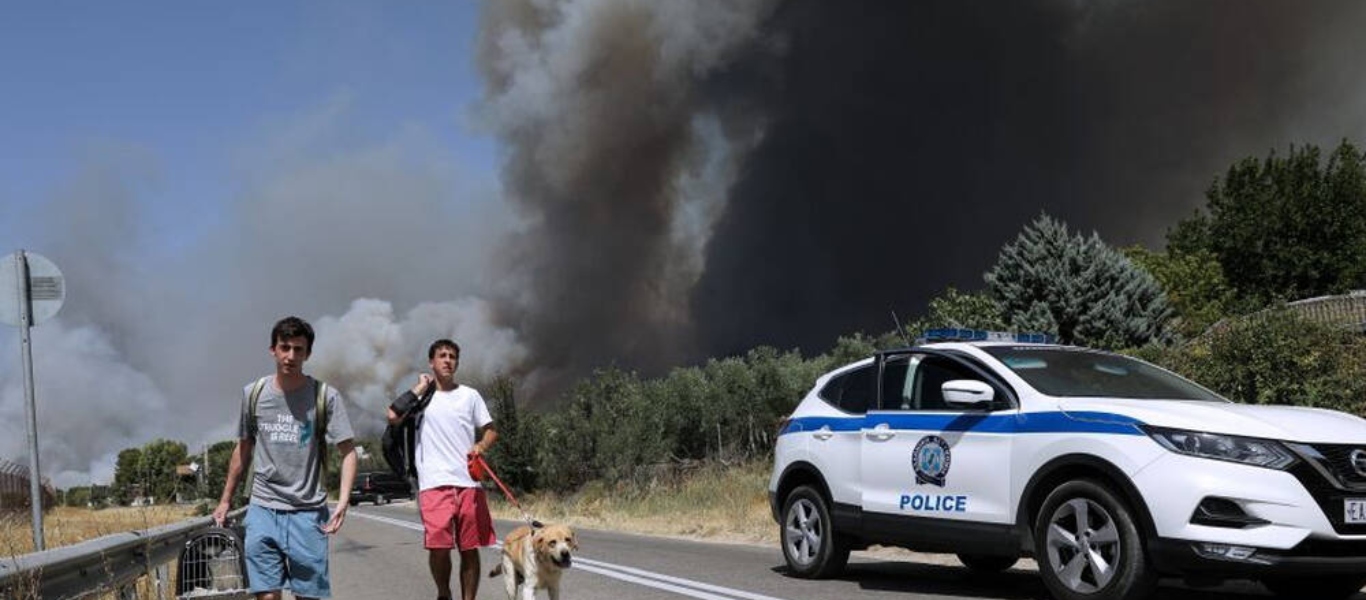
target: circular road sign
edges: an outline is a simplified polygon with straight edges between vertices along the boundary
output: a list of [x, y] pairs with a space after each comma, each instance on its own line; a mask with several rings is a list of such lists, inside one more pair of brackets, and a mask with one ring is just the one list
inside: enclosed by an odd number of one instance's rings
[[[22, 252], [28, 266], [28, 276], [31, 312], [31, 324], [35, 325], [53, 317], [62, 306], [65, 295], [64, 279], [55, 264], [39, 254], [28, 252]], [[0, 258], [0, 322], [16, 326], [21, 325], [20, 294], [20, 271], [16, 252]]]

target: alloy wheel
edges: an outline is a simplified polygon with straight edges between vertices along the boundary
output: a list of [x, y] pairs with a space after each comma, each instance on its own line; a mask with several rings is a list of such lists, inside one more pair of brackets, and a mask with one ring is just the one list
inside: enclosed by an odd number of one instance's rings
[[816, 560], [824, 538], [825, 528], [817, 507], [809, 500], [802, 498], [795, 501], [789, 510], [787, 522], [785, 524], [785, 542], [788, 555], [796, 562], [802, 565], [809, 565]]
[[1077, 593], [1088, 594], [1105, 587], [1114, 577], [1123, 558], [1119, 532], [1111, 515], [1103, 506], [1087, 498], [1073, 498], [1057, 506], [1050, 518], [1046, 539], [1048, 565], [1067, 588]]

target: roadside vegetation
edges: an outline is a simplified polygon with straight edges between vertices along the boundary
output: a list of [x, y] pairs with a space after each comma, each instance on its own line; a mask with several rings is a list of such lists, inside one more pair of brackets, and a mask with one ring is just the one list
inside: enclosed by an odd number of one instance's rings
[[[574, 526], [667, 536], [702, 538], [717, 541], [777, 544], [778, 529], [769, 512], [766, 489], [771, 462], [758, 460], [739, 465], [708, 464], [685, 470], [670, 478], [646, 483], [594, 481], [571, 492], [545, 491], [518, 495], [518, 501], [531, 517], [546, 523], [562, 523]], [[525, 517], [498, 490], [489, 490], [490, 505], [496, 518], [520, 521]]]
[[[193, 506], [177, 505], [167, 506], [117, 507], [100, 510], [93, 510], [83, 507], [56, 507], [45, 513], [43, 521], [44, 543], [47, 548], [53, 548], [113, 534], [150, 528], [181, 521], [193, 515]], [[10, 556], [33, 552], [32, 525], [29, 512], [18, 513], [6, 513], [0, 517], [0, 553]]]

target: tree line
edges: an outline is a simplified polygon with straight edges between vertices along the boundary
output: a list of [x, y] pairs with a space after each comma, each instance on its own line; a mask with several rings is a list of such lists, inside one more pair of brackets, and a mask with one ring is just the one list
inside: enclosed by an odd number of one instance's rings
[[[935, 326], [1052, 333], [1062, 342], [1129, 353], [1176, 371], [1238, 402], [1323, 406], [1360, 414], [1366, 409], [1366, 335], [1306, 319], [1284, 305], [1290, 300], [1366, 289], [1366, 158], [1345, 140], [1326, 155], [1315, 146], [1291, 147], [1286, 154], [1240, 160], [1210, 184], [1203, 207], [1168, 230], [1163, 250], [1110, 247], [1097, 234], [1084, 235], [1043, 213], [1003, 247], [977, 290], [945, 289], [903, 327], [912, 336]], [[667, 481], [708, 462], [735, 463], [769, 458], [780, 423], [822, 372], [886, 348], [907, 345], [902, 331], [850, 332], [819, 355], [764, 347], [649, 377], [609, 365], [578, 381], [550, 411], [521, 411], [517, 401], [518, 381], [505, 376], [476, 384], [486, 395], [501, 437], [489, 457], [501, 479], [520, 490], [574, 490], [594, 480], [614, 484]], [[134, 487], [168, 499], [184, 482], [167, 474], [189, 457], [184, 443], [159, 440], [119, 454], [111, 497], [126, 504]], [[225, 440], [207, 449], [208, 477], [199, 493], [217, 499], [233, 442]], [[375, 440], [360, 440], [370, 455], [379, 456]]]

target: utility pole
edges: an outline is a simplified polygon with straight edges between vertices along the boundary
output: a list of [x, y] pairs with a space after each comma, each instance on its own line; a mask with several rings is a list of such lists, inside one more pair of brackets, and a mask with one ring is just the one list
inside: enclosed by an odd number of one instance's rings
[[[30, 331], [31, 327], [55, 315], [62, 305], [65, 294], [64, 280], [55, 265], [40, 255], [20, 250], [0, 261], [0, 321], [19, 327], [21, 334], [21, 348], [27, 434], [30, 457], [29, 476], [34, 546], [36, 551], [44, 551], [43, 527], [42, 478], [39, 460], [36, 405], [34, 398], [33, 370]], [[14, 290], [13, 294], [6, 291], [11, 286]]]
[[201, 444], [201, 466], [198, 473], [199, 477], [199, 494], [202, 499], [207, 496], [207, 486], [209, 465], [207, 452], [208, 444]]

